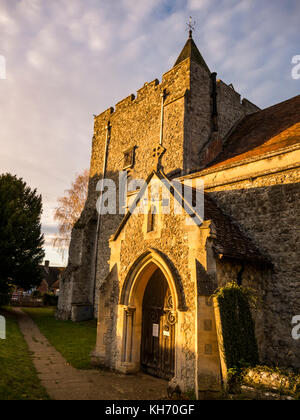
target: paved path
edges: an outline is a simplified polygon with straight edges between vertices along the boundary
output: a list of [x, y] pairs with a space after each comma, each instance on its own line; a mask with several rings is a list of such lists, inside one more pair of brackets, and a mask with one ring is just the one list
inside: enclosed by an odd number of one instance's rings
[[78, 370], [69, 365], [59, 352], [53, 347], [49, 343], [29, 316], [20, 309], [16, 307], [15, 311], [18, 317], [20, 328], [32, 354], [33, 361], [42, 384], [52, 399], [57, 400], [126, 400], [135, 399], [139, 400], [143, 399], [148, 400], [162, 399], [166, 397], [167, 382], [166, 381], [142, 374], [132, 376], [124, 375], [98, 370]]

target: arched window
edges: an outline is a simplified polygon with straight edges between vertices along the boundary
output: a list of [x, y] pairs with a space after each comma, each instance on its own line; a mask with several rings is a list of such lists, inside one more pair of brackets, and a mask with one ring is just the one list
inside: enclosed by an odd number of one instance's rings
[[156, 230], [157, 228], [157, 216], [158, 218], [157, 211], [157, 207], [153, 205], [149, 208], [148, 216], [147, 227], [147, 232], [152, 232]]

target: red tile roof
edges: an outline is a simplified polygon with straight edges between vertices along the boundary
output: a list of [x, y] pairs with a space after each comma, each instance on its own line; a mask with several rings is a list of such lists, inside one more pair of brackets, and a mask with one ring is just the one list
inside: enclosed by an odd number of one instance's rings
[[269, 153], [278, 151], [287, 147], [295, 145], [300, 143], [300, 95], [291, 99], [266, 109], [247, 116], [241, 121], [233, 132], [226, 141], [221, 152], [214, 161], [209, 164], [206, 168], [217, 168], [241, 162], [246, 159], [253, 158]]
[[244, 234], [239, 228], [238, 225], [220, 209], [209, 193], [204, 193], [204, 220], [212, 220], [216, 230], [216, 237], [213, 241], [213, 246], [216, 252], [222, 256], [241, 260], [262, 261], [268, 264], [268, 259], [258, 249], [251, 239]]
[[[210, 193], [204, 192], [204, 207], [203, 205], [204, 214], [200, 214], [196, 208], [194, 209], [200, 220], [213, 222], [215, 229], [216, 236], [213, 240], [213, 247], [216, 253], [223, 257], [241, 260], [256, 261], [264, 262], [268, 264], [269, 262], [268, 258], [262, 254], [255, 244], [246, 234], [242, 232], [237, 224], [228, 216], [224, 213], [213, 198]], [[185, 208], [184, 202], [186, 202], [193, 207], [193, 202], [188, 202], [192, 199], [193, 193], [183, 195], [183, 203], [179, 198], [179, 203]], [[173, 180], [172, 186], [178, 191], [178, 183]], [[177, 198], [177, 193], [175, 195], [171, 192]], [[197, 192], [194, 188], [195, 193]]]

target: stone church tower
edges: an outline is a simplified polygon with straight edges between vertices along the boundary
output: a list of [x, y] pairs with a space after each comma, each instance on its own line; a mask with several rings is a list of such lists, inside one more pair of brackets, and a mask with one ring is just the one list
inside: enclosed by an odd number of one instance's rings
[[[209, 298], [217, 287], [232, 281], [255, 288], [261, 297], [254, 319], [261, 360], [289, 366], [300, 366], [299, 351], [290, 334], [292, 316], [300, 314], [299, 294], [300, 274], [298, 262], [300, 238], [297, 222], [299, 218], [300, 110], [300, 96], [262, 111], [256, 106], [239, 95], [232, 86], [220, 81], [209, 69], [193, 40], [191, 33], [173, 68], [163, 75], [161, 82], [154, 80], [118, 103], [95, 118], [88, 198], [83, 213], [73, 229], [69, 255], [69, 263], [62, 280], [57, 315], [60, 319], [82, 320], [97, 316], [99, 325], [94, 361], [124, 372], [135, 372], [141, 369], [151, 374], [167, 378], [184, 390], [216, 390], [220, 382], [220, 359], [215, 310]], [[165, 201], [160, 193], [152, 201], [157, 210], [133, 215], [131, 205], [138, 206], [146, 194], [153, 195], [152, 182], [160, 182], [171, 191], [167, 204], [174, 208], [175, 203], [192, 208], [186, 197], [181, 194], [180, 186], [187, 181], [194, 191], [200, 179], [204, 184], [204, 212], [200, 215], [192, 209], [190, 213], [162, 212]], [[99, 215], [95, 206], [103, 203], [99, 197], [99, 182], [105, 178], [116, 182], [117, 214]], [[146, 187], [132, 188], [127, 192], [125, 209], [120, 200], [119, 180], [121, 171], [127, 172], [127, 181], [146, 180]], [[193, 217], [194, 223], [186, 223], [188, 217]]]

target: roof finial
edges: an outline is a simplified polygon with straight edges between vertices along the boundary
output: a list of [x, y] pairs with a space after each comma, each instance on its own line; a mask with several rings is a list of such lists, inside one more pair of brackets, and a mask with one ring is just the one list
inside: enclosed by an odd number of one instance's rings
[[188, 22], [187, 26], [189, 30], [189, 37], [191, 40], [192, 36], [193, 31], [195, 31], [195, 29], [196, 21], [192, 22], [192, 18], [190, 15], [189, 20], [189, 24]]

